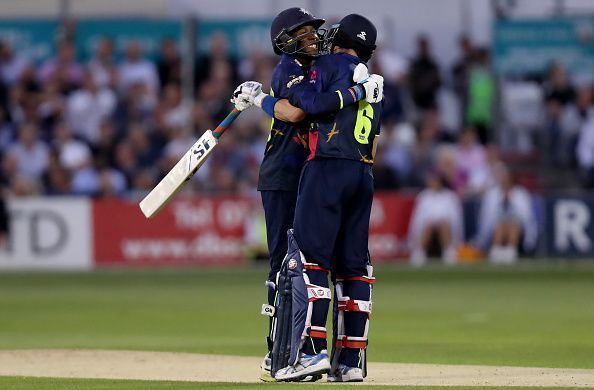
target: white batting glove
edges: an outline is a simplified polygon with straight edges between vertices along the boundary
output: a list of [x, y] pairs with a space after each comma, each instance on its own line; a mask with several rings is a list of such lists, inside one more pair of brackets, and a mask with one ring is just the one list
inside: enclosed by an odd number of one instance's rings
[[370, 103], [376, 103], [380, 102], [383, 98], [383, 86], [384, 80], [382, 76], [376, 74], [372, 74], [365, 80], [361, 84], [365, 89], [365, 100]]
[[365, 90], [365, 100], [370, 103], [377, 103], [383, 99], [383, 84], [384, 80], [382, 76], [375, 74], [369, 74], [368, 69], [366, 65], [361, 63], [355, 67], [353, 75], [353, 81], [363, 86]]
[[[236, 88], [230, 101], [234, 104], [237, 110], [242, 111], [250, 107], [255, 104], [255, 98], [263, 94], [261, 90], [262, 84], [258, 82], [254, 81], [248, 81], [243, 83]], [[260, 104], [261, 106], [261, 99]]]

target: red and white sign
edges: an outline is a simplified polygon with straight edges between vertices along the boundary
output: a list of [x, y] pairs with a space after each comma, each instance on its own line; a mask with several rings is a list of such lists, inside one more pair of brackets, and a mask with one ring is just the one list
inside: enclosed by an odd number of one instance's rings
[[176, 199], [152, 219], [148, 220], [142, 215], [137, 203], [118, 200], [105, 200], [95, 201], [93, 205], [93, 216], [94, 256], [97, 265], [161, 266], [168, 265], [235, 265], [243, 262], [245, 258], [244, 241], [246, 220], [251, 212], [253, 200], [243, 197], [213, 197], [211, 198]]
[[407, 245], [408, 228], [415, 198], [414, 194], [384, 193], [376, 193], [374, 198], [371, 212], [369, 238], [369, 249], [373, 263], [391, 261], [398, 258], [403, 258], [407, 256], [409, 252]]

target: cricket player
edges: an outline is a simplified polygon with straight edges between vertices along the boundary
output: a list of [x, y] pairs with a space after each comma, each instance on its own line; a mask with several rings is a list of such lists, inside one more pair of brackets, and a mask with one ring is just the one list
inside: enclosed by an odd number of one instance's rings
[[[301, 94], [311, 96], [312, 108], [308, 113], [334, 112], [346, 104], [357, 103], [364, 95], [364, 87], [353, 89], [350, 85], [338, 91], [313, 95], [316, 91], [308, 82], [308, 72], [313, 60], [320, 55], [321, 40], [316, 31], [324, 21], [313, 17], [310, 13], [302, 8], [291, 8], [282, 12], [274, 19], [271, 29], [271, 39], [275, 52], [282, 55], [279, 63], [274, 70], [271, 84], [273, 97], [261, 93], [261, 84], [254, 82], [247, 82], [238, 87], [232, 101], [238, 109], [242, 110], [254, 104], [254, 98], [260, 94], [261, 98], [256, 104], [273, 117], [270, 136], [266, 146], [265, 156], [261, 166], [258, 189], [261, 193], [266, 219], [268, 243], [270, 254], [270, 271], [267, 283], [268, 293], [268, 304], [263, 305], [262, 314], [274, 315], [275, 279], [287, 250], [286, 232], [292, 226], [300, 171], [307, 155], [307, 146], [306, 139], [309, 123], [302, 121], [306, 113], [282, 100], [277, 104], [280, 98], [296, 98], [292, 95]], [[269, 351], [262, 364], [261, 380], [273, 380], [270, 373], [272, 342], [272, 323], [271, 321], [267, 341]], [[323, 332], [313, 332], [311, 337], [322, 336], [325, 350], [325, 327]], [[320, 376], [309, 377], [315, 380]], [[305, 378], [292, 378], [300, 380]]]
[[[282, 261], [287, 251], [286, 231], [292, 227], [300, 172], [308, 154], [306, 139], [309, 124], [301, 121], [306, 117], [302, 111], [289, 109], [284, 116], [277, 111], [277, 118], [272, 114], [271, 132], [267, 141], [264, 158], [260, 168], [258, 188], [261, 194], [265, 215], [268, 247], [270, 256], [270, 270], [266, 284], [267, 290], [267, 303], [262, 308], [262, 314], [270, 316], [267, 344], [268, 352], [261, 365], [261, 379], [265, 381], [274, 381], [270, 374], [272, 342], [272, 316], [274, 312], [275, 280]], [[322, 41], [316, 31], [325, 21], [315, 17], [306, 9], [294, 7], [284, 10], [274, 18], [270, 29], [272, 45], [275, 53], [282, 56], [274, 70], [271, 82], [271, 94], [278, 97], [288, 98], [298, 84], [306, 79], [312, 61], [318, 57]], [[237, 109], [242, 110], [254, 104], [232, 99]]]
[[[367, 334], [371, 309], [371, 292], [374, 279], [368, 253], [368, 232], [373, 190], [372, 166], [379, 134], [382, 92], [379, 83], [370, 89], [369, 75], [359, 72], [374, 52], [377, 33], [374, 24], [356, 13], [345, 17], [329, 31], [326, 42], [333, 54], [319, 58], [308, 73], [308, 83], [316, 89], [301, 89], [288, 100], [308, 113], [320, 106], [315, 97], [329, 97], [334, 92], [343, 100], [347, 90], [358, 104], [345, 106], [341, 104], [339, 110], [331, 114], [317, 116], [309, 131], [309, 154], [301, 176], [294, 220], [294, 237], [290, 236], [288, 253], [279, 275], [284, 284], [278, 287], [279, 291], [293, 291], [293, 300], [277, 302], [275, 307], [277, 320], [276, 337], [286, 343], [278, 348], [274, 345], [272, 375], [278, 380], [292, 380], [329, 371], [328, 381], [362, 381], [366, 374]], [[325, 326], [330, 296], [327, 275], [332, 270], [335, 287], [334, 325], [332, 363], [326, 354]], [[289, 365], [280, 369], [274, 369], [274, 360], [277, 349], [281, 350], [279, 359], [288, 354]], [[303, 336], [298, 340], [299, 354], [293, 359], [296, 343], [288, 337], [299, 333], [300, 327], [304, 327]], [[305, 287], [307, 300], [300, 311], [299, 299]], [[364, 92], [365, 100], [357, 97], [357, 89]], [[254, 101], [265, 100], [259, 92]], [[278, 111], [274, 105], [265, 112]], [[307, 312], [305, 322], [298, 318]], [[289, 306], [289, 310], [284, 310], [282, 302]], [[300, 255], [302, 264], [295, 260]], [[283, 332], [290, 336], [278, 337]], [[353, 81], [363, 83], [353, 86]]]

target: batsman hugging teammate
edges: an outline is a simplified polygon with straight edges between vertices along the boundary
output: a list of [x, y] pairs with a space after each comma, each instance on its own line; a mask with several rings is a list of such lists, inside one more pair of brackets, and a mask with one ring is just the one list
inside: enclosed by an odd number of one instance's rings
[[[368, 229], [373, 190], [373, 179], [371, 171], [379, 127], [383, 80], [380, 76], [368, 74], [365, 64], [375, 48], [376, 29], [365, 17], [355, 14], [345, 17], [326, 34], [323, 41], [325, 48], [333, 54], [319, 57], [309, 71], [303, 66], [319, 55], [320, 36], [315, 31], [323, 22], [302, 9], [294, 8], [281, 12], [273, 22], [271, 36], [275, 51], [285, 53], [273, 74], [272, 89], [276, 98], [262, 93], [258, 82], [247, 82], [238, 87], [232, 100], [238, 109], [244, 109], [255, 103], [274, 118], [260, 177], [260, 188], [265, 209], [271, 258], [271, 270], [267, 284], [269, 291], [269, 304], [263, 307], [273, 318], [269, 341], [269, 353], [262, 364], [265, 369], [269, 363], [274, 380], [290, 380], [319, 379], [321, 374], [329, 372], [328, 381], [362, 381], [366, 373], [366, 355], [368, 322], [371, 309], [371, 285], [374, 280], [367, 250]], [[306, 112], [310, 121], [308, 134], [309, 154], [301, 176], [293, 223], [289, 219], [293, 207], [294, 195], [289, 186], [274, 190], [262, 183], [271, 176], [267, 168], [273, 167], [279, 182], [292, 178], [292, 183], [296, 183], [295, 174], [300, 171], [298, 145], [302, 148], [304, 122], [294, 126], [280, 120], [293, 121], [302, 119]], [[334, 326], [332, 363], [327, 354], [325, 324], [331, 296], [328, 280], [329, 271], [335, 284]], [[294, 234], [289, 234], [288, 247], [281, 257], [285, 232], [293, 224]], [[274, 147], [284, 145], [284, 153], [273, 154]], [[293, 169], [288, 172], [282, 169], [289, 166]]]

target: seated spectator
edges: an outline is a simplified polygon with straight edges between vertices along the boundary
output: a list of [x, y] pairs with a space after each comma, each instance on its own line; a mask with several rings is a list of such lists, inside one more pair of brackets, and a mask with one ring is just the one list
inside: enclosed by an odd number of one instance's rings
[[0, 41], [0, 76], [4, 84], [10, 86], [15, 84], [20, 81], [22, 76], [30, 65], [28, 61], [25, 58], [14, 53], [9, 43]]
[[38, 77], [43, 84], [51, 80], [57, 80], [60, 84], [60, 90], [68, 90], [81, 84], [84, 73], [84, 68], [75, 60], [75, 49], [72, 43], [64, 42], [59, 45], [57, 55], [43, 63], [38, 73]]
[[66, 102], [65, 114], [67, 123], [76, 135], [84, 139], [90, 143], [94, 143], [98, 141], [100, 134], [100, 124], [111, 117], [115, 111], [117, 100], [115, 93], [108, 88], [102, 88], [97, 85], [91, 73], [87, 72], [85, 76], [83, 84], [81, 88], [71, 93]]
[[420, 266], [426, 263], [428, 254], [433, 255], [437, 252], [441, 252], [441, 257], [446, 264], [456, 264], [456, 251], [463, 238], [463, 223], [461, 203], [455, 192], [446, 187], [444, 178], [432, 171], [427, 177], [427, 188], [417, 195], [409, 229], [409, 243], [411, 251], [411, 265]]
[[131, 87], [138, 84], [143, 85], [151, 96], [156, 97], [159, 87], [159, 80], [157, 70], [154, 63], [143, 57], [143, 51], [139, 41], [131, 41], [127, 46], [125, 52], [125, 57], [123, 61], [119, 66], [119, 91], [125, 96], [127, 96]]
[[463, 177], [464, 183], [464, 187], [461, 193], [462, 196], [472, 195], [472, 191], [468, 185], [471, 178], [476, 176], [480, 172], [485, 170], [487, 163], [485, 149], [483, 145], [478, 142], [478, 136], [476, 130], [470, 126], [466, 126], [459, 136], [458, 142], [455, 148], [456, 160], [457, 169]]
[[107, 38], [102, 38], [97, 44], [94, 57], [88, 62], [88, 69], [92, 76], [96, 86], [99, 88], [114, 88], [117, 78], [117, 71], [114, 60], [113, 47], [113, 41]]
[[171, 83], [181, 83], [182, 79], [181, 74], [181, 59], [179, 55], [176, 43], [173, 39], [165, 39], [161, 42], [160, 51], [160, 57], [157, 64], [158, 73], [161, 85], [165, 85]]
[[524, 188], [514, 184], [511, 174], [508, 169], [502, 169], [499, 176], [499, 185], [486, 192], [482, 200], [479, 214], [478, 227], [479, 231], [475, 241], [476, 247], [489, 251], [489, 260], [496, 264], [512, 264], [518, 259], [518, 251], [521, 247], [525, 251], [531, 251], [535, 249], [537, 237], [537, 226], [530, 195]]
[[40, 140], [37, 131], [36, 125], [29, 123], [22, 126], [18, 132], [18, 139], [7, 149], [7, 156], [14, 159], [15, 164], [15, 174], [24, 176], [33, 180], [38, 180], [47, 167], [48, 163], [49, 153], [47, 145]]
[[485, 157], [486, 161], [484, 165], [482, 165], [480, 169], [472, 169], [469, 177], [465, 194], [470, 197], [472, 196], [481, 195], [489, 189], [497, 185], [498, 178], [500, 169], [505, 169], [504, 163], [500, 160], [499, 151], [496, 145], [492, 144], [488, 144], [485, 148]]

